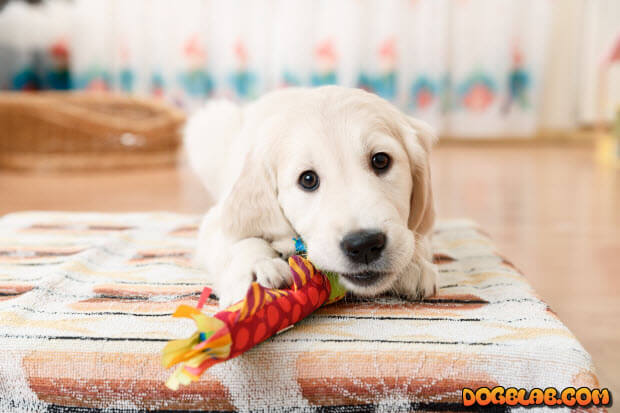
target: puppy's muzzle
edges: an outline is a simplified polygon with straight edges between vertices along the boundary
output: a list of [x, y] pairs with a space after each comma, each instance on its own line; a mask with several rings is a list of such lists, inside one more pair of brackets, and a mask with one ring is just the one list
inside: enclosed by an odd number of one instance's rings
[[369, 264], [377, 260], [381, 255], [386, 243], [386, 237], [383, 232], [376, 230], [359, 230], [361, 231], [352, 232], [346, 235], [341, 241], [340, 246], [345, 255], [353, 262], [359, 264]]
[[367, 272], [353, 273], [340, 273], [341, 276], [347, 279], [351, 282], [358, 285], [363, 287], [370, 286], [374, 284], [381, 278], [385, 275], [385, 273], [372, 271], [365, 271]]

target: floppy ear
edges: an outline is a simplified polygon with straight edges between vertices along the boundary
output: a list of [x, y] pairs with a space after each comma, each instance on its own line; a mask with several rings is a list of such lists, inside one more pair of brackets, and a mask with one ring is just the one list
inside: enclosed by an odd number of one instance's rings
[[405, 147], [408, 153], [413, 181], [413, 186], [408, 224], [409, 229], [418, 234], [425, 235], [432, 229], [435, 219], [435, 213], [431, 183], [429, 155], [433, 144], [436, 140], [436, 134], [433, 128], [425, 122], [408, 117], [407, 122], [408, 125], [403, 136]]
[[247, 156], [241, 173], [234, 184], [230, 192], [223, 201], [222, 208], [221, 224], [224, 231], [233, 238], [240, 239], [252, 237], [257, 237], [272, 241], [292, 230], [290, 225], [282, 211], [277, 198], [276, 181], [274, 174], [268, 169], [266, 161], [251, 151]]

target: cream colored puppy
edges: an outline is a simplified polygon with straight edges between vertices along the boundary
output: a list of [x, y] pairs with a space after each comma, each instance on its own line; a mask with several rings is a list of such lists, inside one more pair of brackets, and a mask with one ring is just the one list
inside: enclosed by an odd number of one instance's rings
[[428, 238], [434, 219], [428, 157], [435, 135], [426, 123], [408, 117], [380, 97], [357, 89], [329, 86], [313, 89], [293, 88], [273, 92], [244, 107], [223, 101], [212, 102], [190, 118], [185, 131], [185, 141], [190, 163], [217, 203], [205, 216], [201, 225], [195, 261], [207, 270], [223, 308], [242, 298], [253, 279], [267, 287], [282, 287], [290, 283], [290, 273], [286, 260], [294, 251], [294, 237], [301, 236], [306, 243], [309, 259], [320, 269], [339, 272], [343, 286], [356, 295], [371, 296], [390, 291], [416, 300], [436, 293], [437, 277]]

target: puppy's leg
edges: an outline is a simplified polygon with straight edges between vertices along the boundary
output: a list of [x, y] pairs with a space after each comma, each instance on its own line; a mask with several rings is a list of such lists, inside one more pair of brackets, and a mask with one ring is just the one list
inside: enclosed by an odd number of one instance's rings
[[216, 290], [220, 299], [220, 307], [224, 308], [242, 299], [246, 294], [251, 283], [255, 281], [268, 288], [278, 288], [290, 285], [291, 277], [289, 266], [271, 246], [265, 240], [258, 238], [248, 238], [237, 242], [231, 247], [230, 262], [223, 275], [216, 280]]
[[396, 292], [411, 299], [423, 299], [437, 294], [438, 272], [437, 267], [432, 261], [432, 253], [428, 237], [422, 237], [416, 243], [416, 251], [412, 260], [403, 271], [396, 282], [394, 287]]
[[218, 205], [206, 214], [201, 225], [194, 261], [196, 265], [207, 270], [207, 275], [220, 299], [220, 307], [224, 308], [243, 298], [252, 282], [257, 281], [262, 285], [269, 288], [278, 288], [290, 284], [291, 276], [288, 264], [282, 259], [280, 254], [266, 241], [260, 238], [248, 238], [236, 240], [224, 233], [218, 224], [220, 206]]

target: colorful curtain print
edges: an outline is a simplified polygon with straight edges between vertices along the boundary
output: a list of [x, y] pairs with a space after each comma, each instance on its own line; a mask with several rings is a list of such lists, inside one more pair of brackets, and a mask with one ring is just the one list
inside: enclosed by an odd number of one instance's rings
[[297, 0], [186, 0], [173, 3], [165, 0], [76, 0], [72, 2], [49, 2], [37, 7], [11, 2], [0, 14], [0, 88], [24, 90], [43, 89], [113, 90], [161, 97], [191, 111], [210, 97], [225, 97], [243, 101], [253, 99], [272, 89], [290, 86], [314, 86], [337, 84], [366, 89], [394, 102], [410, 114], [428, 121], [447, 136], [525, 136], [533, 134], [539, 125], [540, 102], [553, 4], [552, 0]]

